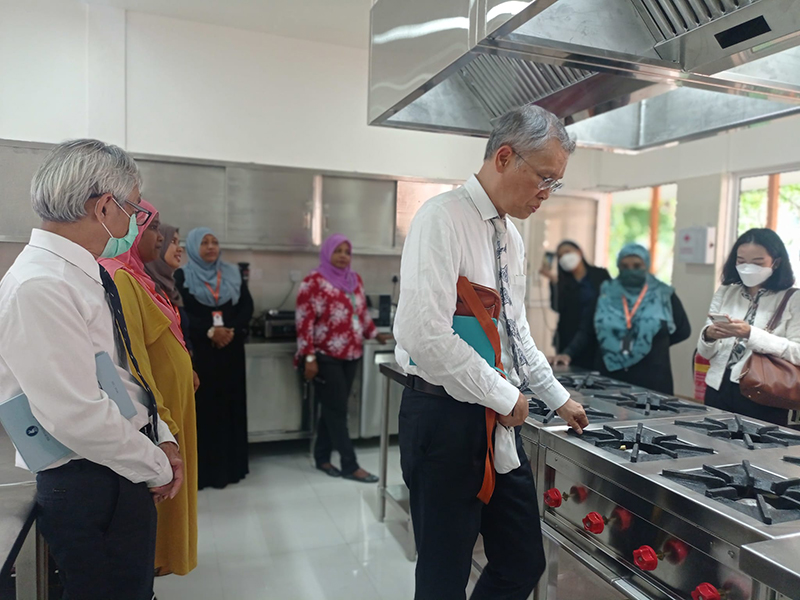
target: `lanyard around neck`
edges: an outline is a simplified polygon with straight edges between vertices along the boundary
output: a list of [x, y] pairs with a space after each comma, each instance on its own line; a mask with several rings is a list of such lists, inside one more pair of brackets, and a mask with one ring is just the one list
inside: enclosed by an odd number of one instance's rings
[[645, 284], [632, 310], [630, 308], [626, 297], [623, 294], [622, 300], [626, 321], [627, 329], [632, 330], [632, 321], [640, 306], [648, 290], [648, 284]]
[[216, 305], [218, 305], [220, 294], [221, 275], [221, 271], [217, 271], [217, 276], [216, 289], [212, 290], [211, 286], [207, 282], [203, 282], [208, 289], [212, 296]]

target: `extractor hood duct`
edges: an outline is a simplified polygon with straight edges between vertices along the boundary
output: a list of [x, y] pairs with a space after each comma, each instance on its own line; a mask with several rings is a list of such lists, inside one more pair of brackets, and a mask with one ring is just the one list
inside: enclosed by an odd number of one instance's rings
[[576, 134], [581, 145], [628, 151], [642, 150], [800, 112], [800, 16], [800, 0], [380, 0], [372, 9], [369, 122], [376, 125], [484, 136], [490, 132], [493, 120], [510, 109], [533, 102], [560, 116]]

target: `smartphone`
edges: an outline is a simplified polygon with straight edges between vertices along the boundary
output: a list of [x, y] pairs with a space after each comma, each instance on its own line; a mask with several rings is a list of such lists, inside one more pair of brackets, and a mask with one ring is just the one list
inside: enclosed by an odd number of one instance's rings
[[710, 313], [708, 316], [713, 323], [730, 323], [731, 321], [730, 317], [724, 314]]
[[552, 268], [553, 265], [555, 260], [556, 254], [553, 252], [549, 251], [545, 252], [545, 260], [548, 266], [548, 267]]

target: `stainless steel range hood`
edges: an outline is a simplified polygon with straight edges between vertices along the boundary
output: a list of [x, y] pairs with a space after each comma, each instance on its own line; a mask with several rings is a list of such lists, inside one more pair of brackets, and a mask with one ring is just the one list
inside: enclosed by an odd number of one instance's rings
[[484, 136], [491, 130], [492, 121], [511, 108], [530, 103], [542, 105], [564, 119], [582, 145], [634, 151], [695, 138], [800, 111], [800, 0], [380, 0], [372, 9], [369, 122], [376, 125]]

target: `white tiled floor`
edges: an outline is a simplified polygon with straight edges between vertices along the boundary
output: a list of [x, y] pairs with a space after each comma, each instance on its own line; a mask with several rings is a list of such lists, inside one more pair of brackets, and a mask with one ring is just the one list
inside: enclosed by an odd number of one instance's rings
[[[402, 515], [390, 507], [385, 525], [377, 522], [377, 486], [331, 478], [313, 468], [304, 444], [264, 445], [251, 446], [251, 472], [245, 481], [224, 490], [202, 490], [199, 497], [199, 567], [186, 577], [170, 576], [157, 579], [156, 590], [159, 600], [411, 600], [414, 588], [414, 563], [407, 560], [402, 545], [388, 532], [401, 530]], [[368, 470], [378, 474], [379, 451], [377, 445], [357, 448], [359, 463]], [[397, 448], [393, 446], [390, 457], [389, 484], [402, 482]]]

